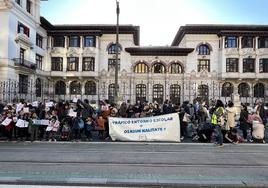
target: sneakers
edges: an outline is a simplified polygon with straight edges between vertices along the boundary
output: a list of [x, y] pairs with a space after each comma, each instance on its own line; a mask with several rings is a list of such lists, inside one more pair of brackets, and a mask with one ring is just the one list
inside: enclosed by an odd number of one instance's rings
[[220, 148], [224, 146], [223, 144], [218, 144], [217, 147]]

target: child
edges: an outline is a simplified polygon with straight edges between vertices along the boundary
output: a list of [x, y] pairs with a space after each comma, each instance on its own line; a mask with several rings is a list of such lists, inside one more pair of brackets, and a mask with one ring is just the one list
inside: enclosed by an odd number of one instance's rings
[[228, 143], [239, 144], [237, 143], [243, 142], [243, 139], [238, 135], [237, 130], [238, 129], [234, 128], [226, 132], [225, 137], [225, 141]]
[[91, 131], [95, 129], [95, 123], [92, 117], [88, 117], [87, 119], [86, 117], [85, 128], [85, 134], [87, 138], [87, 142], [88, 140], [92, 141], [93, 140], [92, 136]]

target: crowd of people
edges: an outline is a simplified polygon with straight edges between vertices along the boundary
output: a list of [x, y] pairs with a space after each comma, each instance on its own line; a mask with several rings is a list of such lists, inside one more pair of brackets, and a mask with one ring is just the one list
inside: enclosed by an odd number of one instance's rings
[[106, 101], [99, 101], [98, 106], [91, 105], [87, 99], [83, 100], [79, 100], [74, 101], [56, 102], [55, 101], [30, 103], [22, 102], [14, 104], [0, 104], [0, 122], [2, 122], [0, 126], [0, 140], [33, 141], [39, 140], [56, 141], [60, 140], [73, 141], [91, 141], [95, 139], [92, 135], [96, 131], [99, 140], [110, 140], [108, 117], [137, 118], [156, 116], [164, 114], [178, 113], [180, 121], [181, 136], [181, 140], [187, 137], [191, 137], [193, 141], [208, 142], [213, 142], [220, 147], [223, 147], [223, 142], [227, 142], [236, 144], [242, 142], [264, 142], [264, 136], [265, 126], [268, 116], [268, 112], [263, 103], [257, 101], [255, 107], [249, 112], [246, 105], [241, 104], [241, 110], [238, 110], [230, 100], [226, 106], [221, 100], [211, 101], [209, 106], [206, 100], [196, 100], [191, 103], [187, 100], [181, 104], [173, 104], [167, 99], [161, 106], [157, 103], [150, 103], [146, 102], [133, 105], [123, 101], [119, 107]]

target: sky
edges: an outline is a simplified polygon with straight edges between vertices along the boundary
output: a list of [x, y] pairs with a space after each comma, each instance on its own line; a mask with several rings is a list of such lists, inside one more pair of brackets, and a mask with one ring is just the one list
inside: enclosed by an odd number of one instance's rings
[[[140, 42], [141, 46], [163, 46], [170, 45], [174, 38], [180, 26], [183, 26], [187, 24], [251, 24], [249, 25], [263, 24], [268, 25], [268, 0], [118, 0], [120, 5], [120, 9], [119, 24], [130, 24], [140, 26]], [[41, 2], [41, 16], [44, 16], [51, 24], [116, 24], [116, 0], [50, 0]]]

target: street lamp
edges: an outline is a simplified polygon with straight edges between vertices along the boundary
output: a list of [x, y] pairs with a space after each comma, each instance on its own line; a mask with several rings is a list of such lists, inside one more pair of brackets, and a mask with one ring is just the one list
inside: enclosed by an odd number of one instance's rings
[[115, 70], [115, 81], [114, 98], [114, 103], [117, 104], [118, 100], [118, 87], [119, 89], [118, 82], [118, 61], [119, 45], [119, 15], [120, 13], [119, 2], [116, 0], [116, 12], [117, 16], [116, 33], [116, 53]]

